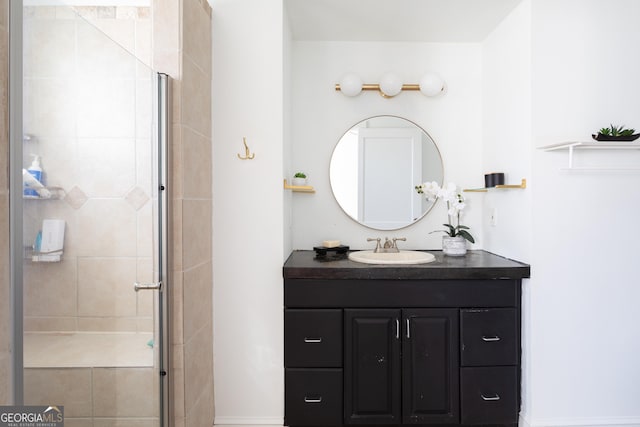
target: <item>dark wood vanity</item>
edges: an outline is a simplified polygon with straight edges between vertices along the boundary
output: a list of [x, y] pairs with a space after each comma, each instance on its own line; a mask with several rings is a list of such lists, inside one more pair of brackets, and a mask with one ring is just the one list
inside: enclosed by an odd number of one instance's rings
[[435, 425], [506, 425], [517, 424], [520, 405], [520, 355], [521, 281], [530, 275], [530, 266], [483, 251], [469, 251], [465, 257], [446, 257], [434, 250], [436, 261], [428, 264], [395, 266], [359, 264], [346, 259], [327, 262], [315, 260], [313, 251], [294, 251], [284, 265], [285, 426], [360, 424], [365, 425], [392, 424]]

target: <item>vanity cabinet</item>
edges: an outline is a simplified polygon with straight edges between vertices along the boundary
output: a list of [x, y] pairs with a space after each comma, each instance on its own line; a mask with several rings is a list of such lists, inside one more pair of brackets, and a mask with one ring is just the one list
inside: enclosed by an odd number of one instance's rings
[[[438, 254], [436, 263], [407, 267], [363, 266], [348, 260], [320, 263], [305, 251], [296, 251], [289, 259], [284, 267], [285, 375], [285, 426], [410, 424], [415, 425], [517, 425], [520, 402], [520, 319], [521, 278], [529, 275], [529, 266], [480, 251], [473, 251], [461, 260], [451, 260]], [[477, 262], [495, 266], [491, 269], [481, 269]]]

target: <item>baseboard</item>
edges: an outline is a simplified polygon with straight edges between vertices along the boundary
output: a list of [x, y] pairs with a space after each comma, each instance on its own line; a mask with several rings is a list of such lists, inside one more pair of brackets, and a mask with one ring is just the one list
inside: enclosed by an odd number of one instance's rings
[[520, 427], [640, 427], [640, 417], [615, 417], [607, 418], [603, 417], [583, 418], [567, 418], [545, 419], [526, 419], [529, 417], [521, 416], [519, 424]]
[[243, 425], [247, 426], [256, 425], [264, 425], [283, 426], [284, 419], [280, 417], [220, 417], [216, 416], [214, 420], [214, 425]]

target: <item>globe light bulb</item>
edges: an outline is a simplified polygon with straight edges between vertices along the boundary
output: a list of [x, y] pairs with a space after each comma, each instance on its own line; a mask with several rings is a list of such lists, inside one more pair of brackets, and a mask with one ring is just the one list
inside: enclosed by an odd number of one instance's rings
[[379, 87], [380, 85], [380, 92], [387, 97], [392, 97], [400, 93], [402, 90], [403, 83], [401, 78], [397, 75], [393, 73], [386, 73], [381, 77]]
[[345, 74], [340, 81], [340, 91], [346, 96], [352, 97], [358, 95], [362, 90], [362, 79], [357, 75], [353, 73]]
[[427, 96], [436, 96], [443, 92], [444, 86], [444, 81], [438, 74], [434, 73], [426, 73], [421, 79], [419, 84], [421, 93]]

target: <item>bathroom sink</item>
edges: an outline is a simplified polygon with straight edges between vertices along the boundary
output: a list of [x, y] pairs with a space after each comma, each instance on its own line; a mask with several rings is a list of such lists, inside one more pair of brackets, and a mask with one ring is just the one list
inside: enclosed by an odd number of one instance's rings
[[432, 254], [427, 252], [413, 251], [408, 250], [395, 253], [384, 253], [380, 252], [376, 253], [371, 250], [360, 251], [350, 252], [348, 256], [350, 260], [357, 262], [369, 264], [421, 264], [435, 261], [435, 256]]

